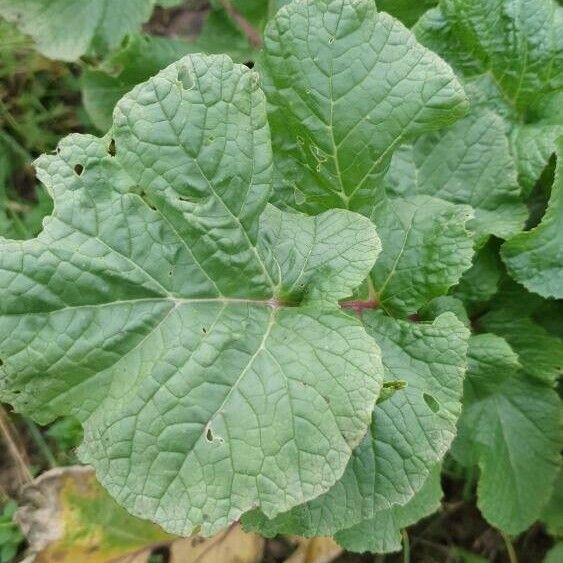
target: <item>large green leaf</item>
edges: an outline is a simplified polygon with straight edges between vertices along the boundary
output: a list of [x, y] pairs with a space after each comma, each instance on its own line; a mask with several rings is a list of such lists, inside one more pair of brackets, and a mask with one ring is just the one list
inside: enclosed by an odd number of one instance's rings
[[482, 239], [491, 233], [501, 238], [507, 238], [517, 233], [523, 228], [527, 215], [527, 209], [519, 198], [520, 191], [515, 167], [502, 118], [490, 110], [476, 109], [467, 117], [446, 130], [423, 135], [411, 144], [403, 147], [395, 153], [386, 181], [388, 188], [394, 193], [403, 195], [428, 194], [451, 202], [471, 205], [475, 210], [475, 217], [471, 226]]
[[563, 131], [560, 91], [563, 85], [563, 8], [554, 0], [441, 0], [438, 8], [430, 10], [419, 20], [414, 28], [419, 41], [442, 56], [468, 80], [475, 80], [487, 105], [498, 110], [502, 108], [516, 161], [520, 182], [526, 194], [530, 192], [554, 150], [554, 141]]
[[369, 214], [377, 195], [376, 189], [395, 149], [408, 138], [449, 124], [466, 113], [468, 106], [463, 90], [450, 68], [437, 56], [417, 43], [413, 35], [394, 18], [376, 11], [373, 0], [313, 0], [309, 2], [295, 2], [281, 9], [266, 28], [263, 53], [259, 60], [264, 89], [268, 99], [274, 151], [276, 200], [297, 209], [314, 213], [334, 207], [348, 208]]
[[84, 54], [92, 52], [102, 52], [116, 47], [127, 33], [136, 32], [144, 22], [148, 20], [152, 12], [154, 0], [0, 0], [0, 15], [11, 21], [15, 21], [23, 32], [32, 36], [41, 52], [48, 57], [68, 61], [74, 61]]
[[103, 138], [73, 134], [61, 142], [55, 154], [42, 156], [37, 162], [38, 175], [55, 199], [55, 210], [37, 239], [23, 242], [0, 241], [1, 398], [43, 423], [66, 413], [80, 418], [86, 434], [78, 455], [93, 466], [102, 484], [130, 513], [156, 521], [169, 531], [187, 535], [196, 528], [208, 535], [258, 506], [270, 517], [324, 493], [340, 478], [353, 451], [366, 433], [382, 377], [379, 349], [356, 318], [337, 307], [369, 273], [380, 247], [371, 221], [348, 211], [332, 211], [315, 218], [264, 210], [271, 192], [271, 150], [264, 98], [255, 73], [225, 57], [191, 56], [179, 61], [135, 89], [117, 104], [112, 130]]
[[423, 486], [431, 470], [442, 458], [455, 435], [457, 419], [460, 413], [462, 384], [466, 365], [466, 349], [469, 332], [452, 313], [443, 314], [431, 323], [416, 323], [395, 320], [379, 312], [364, 312], [363, 319], [367, 330], [381, 347], [385, 372], [385, 380], [389, 382], [403, 381], [407, 385], [376, 406], [370, 431], [356, 450], [342, 478], [329, 492], [272, 520], [268, 520], [257, 511], [244, 517], [243, 525], [269, 536], [284, 533], [297, 533], [309, 536], [329, 535], [365, 520], [373, 518], [383, 510], [407, 503]]
[[558, 154], [556, 174], [547, 210], [540, 224], [528, 232], [521, 233], [513, 237], [502, 246], [501, 254], [509, 272], [515, 280], [521, 283], [529, 290], [545, 297], [563, 298], [563, 221], [563, 137], [558, 141]]
[[398, 506], [376, 513], [375, 517], [337, 533], [335, 539], [341, 546], [350, 551], [357, 552], [367, 552], [384, 553], [400, 551], [402, 547], [401, 542], [401, 530], [436, 512], [440, 506], [441, 499], [443, 495], [440, 482], [440, 466], [437, 466], [430, 474], [420, 491], [404, 506]]
[[559, 453], [562, 443], [559, 397], [549, 386], [530, 378], [520, 371], [517, 356], [502, 338], [489, 334], [483, 334], [470, 338], [468, 377], [465, 384], [463, 413], [459, 423], [459, 432], [453, 447], [454, 456], [467, 465], [479, 464], [480, 472], [478, 487], [478, 505], [485, 518], [493, 525], [511, 534], [520, 533], [537, 519], [550, 496], [559, 465]]

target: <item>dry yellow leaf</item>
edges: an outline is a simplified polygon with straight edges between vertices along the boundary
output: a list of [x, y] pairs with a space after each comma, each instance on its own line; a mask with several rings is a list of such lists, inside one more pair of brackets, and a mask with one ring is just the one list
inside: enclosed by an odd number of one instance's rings
[[152, 523], [135, 518], [114, 502], [97, 481], [90, 467], [75, 466], [54, 469], [43, 474], [24, 489], [22, 506], [18, 511], [16, 518], [30, 544], [25, 563], [146, 563], [156, 548], [168, 554], [167, 560], [171, 563], [257, 563], [262, 559], [264, 541], [260, 536], [243, 532], [237, 523], [210, 538], [193, 537], [185, 539], [168, 534]]

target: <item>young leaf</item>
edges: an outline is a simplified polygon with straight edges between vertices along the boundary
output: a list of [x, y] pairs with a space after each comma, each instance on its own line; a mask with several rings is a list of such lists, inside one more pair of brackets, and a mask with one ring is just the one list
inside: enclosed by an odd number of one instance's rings
[[103, 52], [116, 48], [126, 34], [137, 32], [143, 22], [148, 20], [152, 12], [154, 0], [91, 0], [86, 3], [82, 0], [0, 0], [0, 16], [17, 23], [21, 30], [33, 38], [39, 51], [49, 58], [67, 61], [75, 61], [83, 55], [92, 52]]
[[84, 425], [85, 437], [79, 452], [82, 461], [93, 465], [102, 484], [128, 511], [161, 524], [167, 531], [187, 535], [198, 527], [207, 536], [256, 506], [271, 517], [328, 490], [342, 475], [353, 449], [365, 435], [383, 376], [378, 347], [356, 318], [342, 311], [337, 303], [367, 276], [379, 252], [379, 241], [370, 220], [340, 209], [316, 218], [263, 212], [271, 192], [271, 151], [264, 96], [258, 88], [256, 73], [225, 58], [196, 55], [180, 60], [128, 94], [116, 106], [113, 127], [104, 139], [74, 134], [62, 141], [55, 155], [43, 156], [37, 162], [38, 175], [55, 199], [55, 210], [37, 239], [23, 242], [0, 240], [0, 327], [4, 337], [0, 349], [0, 395], [42, 423], [64, 414], [75, 414]]
[[393, 314], [404, 316], [415, 313], [435, 297], [445, 294], [451, 286], [457, 284], [463, 272], [470, 267], [473, 253], [473, 241], [464, 224], [473, 217], [470, 207], [453, 204], [433, 197], [421, 195], [408, 198], [383, 198], [374, 207], [371, 217], [383, 242], [383, 250], [371, 273], [371, 278], [378, 301], [385, 310]]
[[468, 105], [463, 89], [448, 66], [437, 56], [417, 43], [413, 35], [394, 18], [376, 11], [373, 0], [314, 0], [310, 2], [294, 2], [280, 10], [266, 28], [263, 52], [258, 62], [268, 102], [274, 152], [275, 173], [274, 180], [276, 200], [297, 209], [313, 213], [336, 207], [347, 208], [369, 214], [375, 201], [376, 189], [395, 149], [408, 138], [448, 125], [466, 113]]
[[561, 281], [563, 277], [563, 137], [558, 141], [558, 154], [556, 174], [547, 210], [540, 224], [531, 230], [518, 234], [505, 243], [501, 249], [501, 255], [511, 276], [529, 290], [545, 297], [563, 298], [563, 285]]
[[517, 233], [523, 228], [527, 215], [527, 209], [521, 201], [515, 166], [511, 155], [503, 121], [498, 115], [487, 109], [474, 109], [470, 115], [446, 130], [427, 134], [416, 139], [412, 144], [404, 146], [395, 153], [386, 181], [389, 191], [405, 196], [417, 194], [426, 194], [452, 202], [470, 205], [475, 211], [475, 219], [469, 224], [480, 239], [486, 239], [491, 233], [501, 238], [507, 238]]
[[415, 24], [414, 30], [419, 41], [445, 58], [467, 80], [472, 80], [479, 85], [484, 103], [504, 115], [511, 138], [521, 185], [527, 195], [540, 175], [555, 147], [549, 140], [555, 140], [563, 123], [559, 110], [560, 100], [558, 92], [563, 84], [563, 74], [561, 62], [563, 54], [563, 8], [554, 0], [441, 0], [438, 8], [430, 10]]
[[551, 494], [558, 467], [561, 444], [560, 405], [559, 397], [550, 387], [519, 372], [518, 358], [502, 338], [489, 334], [482, 334], [470, 338], [468, 377], [465, 384], [463, 413], [459, 423], [459, 432], [453, 447], [453, 455], [466, 465], [478, 464], [480, 469], [478, 489], [478, 505], [485, 518], [493, 525], [511, 534], [518, 534], [534, 522], [540, 515]]
[[440, 482], [440, 466], [436, 466], [432, 471], [421, 489], [412, 498], [405, 506], [396, 506], [379, 512], [372, 518], [345, 530], [338, 532], [335, 536], [336, 541], [347, 550], [355, 552], [389, 553], [401, 550], [401, 530], [436, 512], [440, 508], [441, 499], [443, 495]]
[[255, 511], [243, 517], [243, 526], [269, 536], [284, 533], [298, 533], [305, 536], [328, 535], [375, 516], [381, 511], [396, 505], [404, 505], [421, 489], [431, 470], [443, 457], [455, 434], [456, 422], [461, 410], [461, 392], [466, 363], [466, 349], [469, 332], [453, 314], [447, 312], [431, 323], [416, 323], [395, 320], [378, 311], [364, 313], [363, 318], [367, 330], [378, 343], [382, 351], [386, 381], [404, 381], [406, 386], [375, 407], [370, 431], [355, 451], [342, 478], [329, 492], [272, 520]]

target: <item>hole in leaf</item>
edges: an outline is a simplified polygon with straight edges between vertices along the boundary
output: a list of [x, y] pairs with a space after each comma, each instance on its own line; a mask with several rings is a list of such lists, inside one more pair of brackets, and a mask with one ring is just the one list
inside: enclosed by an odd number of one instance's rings
[[171, 559], [170, 547], [166, 546], [160, 546], [155, 548], [151, 552], [151, 554], [149, 559], [149, 563], [169, 563]]
[[205, 436], [207, 441], [209, 442], [213, 442], [214, 438], [214, 436], [211, 428], [209, 427], [206, 432]]
[[244, 65], [251, 69], [254, 68], [255, 64], [254, 61], [248, 61], [244, 63]]
[[184, 88], [184, 89], [188, 90], [192, 89], [194, 85], [194, 81], [190, 71], [187, 67], [184, 66], [179, 69], [178, 74], [178, 79]]
[[115, 140], [113, 139], [111, 139], [108, 149], [108, 153], [110, 156], [115, 157], [116, 155], [116, 147]]
[[84, 166], [80, 164], [76, 164], [74, 167], [74, 172], [79, 176], [81, 176], [84, 170]]
[[438, 402], [432, 395], [425, 393], [423, 393], [423, 398], [429, 407], [432, 411], [432, 412], [436, 413], [440, 410], [440, 406]]
[[[207, 329], [204, 327], [202, 327], [202, 332], [205, 334], [207, 334]], [[0, 365], [2, 365], [1, 362]]]

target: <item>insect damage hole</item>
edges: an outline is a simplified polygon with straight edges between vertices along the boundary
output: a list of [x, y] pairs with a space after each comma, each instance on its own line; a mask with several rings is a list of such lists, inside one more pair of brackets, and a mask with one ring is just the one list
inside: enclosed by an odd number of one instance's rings
[[84, 166], [81, 164], [76, 164], [74, 167], [74, 171], [76, 175], [81, 176], [84, 170]]
[[426, 393], [423, 393], [423, 398], [426, 403], [428, 406], [432, 411], [432, 412], [436, 413], [440, 410], [440, 405], [436, 399], [431, 395]]
[[212, 442], [214, 441], [214, 437], [212, 429], [209, 427], [208, 427], [205, 434], [206, 440], [211, 443]]
[[111, 157], [115, 157], [116, 155], [116, 147], [115, 140], [112, 138], [108, 147], [108, 153]]
[[222, 437], [214, 433], [211, 427], [209, 426], [208, 426], [205, 432], [205, 438], [208, 443], [213, 443], [217, 442], [219, 443], [223, 443], [224, 441]]

